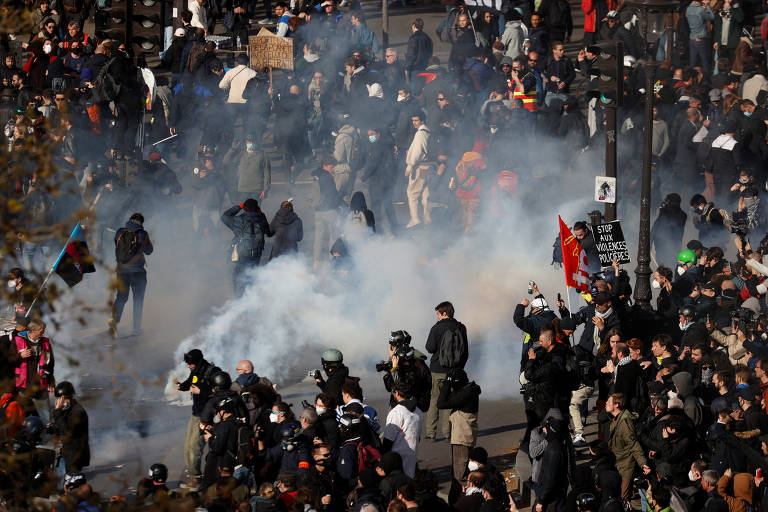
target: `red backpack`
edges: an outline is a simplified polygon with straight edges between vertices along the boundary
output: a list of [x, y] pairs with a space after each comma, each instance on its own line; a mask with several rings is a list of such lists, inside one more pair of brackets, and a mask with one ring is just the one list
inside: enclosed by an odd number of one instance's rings
[[364, 469], [373, 469], [381, 457], [381, 452], [376, 448], [368, 444], [364, 444], [362, 441], [357, 444], [358, 464], [358, 472]]

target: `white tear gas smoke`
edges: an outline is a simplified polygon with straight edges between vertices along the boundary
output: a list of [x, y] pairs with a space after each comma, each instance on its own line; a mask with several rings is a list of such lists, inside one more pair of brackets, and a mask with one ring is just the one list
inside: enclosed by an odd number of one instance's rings
[[[320, 277], [303, 258], [280, 258], [254, 271], [252, 284], [241, 298], [232, 300], [222, 306], [211, 320], [194, 335], [182, 341], [176, 351], [175, 361], [182, 362], [184, 353], [193, 348], [200, 348], [206, 358], [231, 373], [239, 360], [247, 358], [254, 362], [256, 372], [280, 383], [300, 381], [308, 369], [319, 367], [321, 350], [331, 347], [340, 349], [354, 376], [373, 370], [374, 363], [386, 355], [390, 331], [405, 329], [413, 336], [413, 347], [423, 351], [428, 331], [436, 320], [433, 308], [443, 300], [450, 300], [456, 308], [456, 317], [468, 326], [470, 348], [469, 375], [483, 387], [485, 397], [509, 396], [518, 392], [517, 381], [522, 335], [512, 322], [514, 307], [524, 295], [528, 279], [536, 279], [545, 294], [548, 289], [552, 302], [557, 291], [564, 292], [561, 274], [550, 267], [551, 243], [556, 227], [556, 217], [535, 225], [501, 220], [478, 223], [485, 228], [467, 236], [454, 238], [442, 251], [434, 251], [435, 239], [389, 240], [379, 236], [369, 238], [353, 248], [353, 268], [347, 281], [339, 282], [328, 276]], [[178, 397], [172, 382], [188, 373], [181, 363], [169, 380], [166, 391], [169, 400]], [[506, 219], [523, 218], [507, 214]]]

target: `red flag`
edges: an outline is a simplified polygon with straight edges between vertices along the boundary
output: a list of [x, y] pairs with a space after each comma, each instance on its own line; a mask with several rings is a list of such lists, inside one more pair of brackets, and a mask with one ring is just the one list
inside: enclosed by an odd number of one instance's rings
[[571, 232], [568, 227], [558, 215], [560, 231], [560, 236], [564, 270], [565, 270], [566, 285], [585, 292], [589, 292], [589, 274], [586, 270], [588, 264], [586, 254], [581, 245]]

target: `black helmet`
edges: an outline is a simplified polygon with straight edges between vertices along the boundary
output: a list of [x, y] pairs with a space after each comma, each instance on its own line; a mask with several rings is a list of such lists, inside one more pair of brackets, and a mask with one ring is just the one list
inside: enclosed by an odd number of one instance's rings
[[216, 373], [212, 377], [212, 383], [214, 391], [223, 390], [229, 390], [232, 383], [230, 375], [227, 372], [221, 371]]
[[41, 418], [37, 416], [28, 416], [23, 420], [22, 427], [22, 431], [26, 434], [28, 438], [35, 438], [39, 437], [42, 433], [44, 429], [44, 424]]
[[398, 330], [391, 333], [389, 340], [389, 344], [395, 346], [405, 346], [410, 345], [411, 341], [411, 336], [407, 331], [403, 330]]
[[591, 493], [582, 493], [577, 496], [576, 500], [576, 504], [579, 512], [590, 512], [598, 510], [598, 501], [595, 495]]
[[74, 386], [68, 381], [62, 381], [55, 386], [54, 392], [54, 396], [57, 398], [64, 396], [64, 397], [71, 398], [73, 397], [75, 393]]
[[339, 424], [339, 428], [343, 431], [349, 432], [358, 430], [361, 422], [360, 418], [350, 414], [344, 413], [340, 418], [338, 422]]
[[394, 355], [403, 360], [409, 360], [414, 358], [415, 352], [414, 348], [407, 345], [399, 346], [396, 351]]
[[281, 440], [290, 440], [294, 438], [297, 433], [301, 430], [300, 424], [293, 422], [287, 422], [285, 425], [281, 426], [279, 433]]
[[237, 406], [236, 402], [234, 398], [230, 396], [220, 399], [215, 405], [215, 409], [217, 413], [222, 411], [234, 414], [237, 410]]
[[689, 305], [686, 305], [679, 309], [679, 314], [685, 317], [689, 317], [692, 318], [696, 316], [695, 308]]
[[148, 474], [149, 478], [154, 482], [159, 483], [166, 483], [168, 476], [168, 468], [164, 464], [160, 463], [155, 463], [150, 466]]

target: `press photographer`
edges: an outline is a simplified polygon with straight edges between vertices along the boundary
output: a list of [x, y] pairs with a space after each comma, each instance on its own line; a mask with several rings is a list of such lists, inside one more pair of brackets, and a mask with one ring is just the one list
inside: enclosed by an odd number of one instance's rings
[[[414, 348], [410, 346], [411, 336], [407, 331], [402, 330], [391, 333], [389, 340], [389, 360], [379, 362], [376, 366], [376, 372], [384, 372], [383, 379], [386, 390], [392, 394], [394, 383], [402, 381], [408, 384], [413, 396], [416, 400], [418, 408], [425, 412], [429, 409], [431, 393], [431, 372], [425, 363], [426, 357], [421, 353], [417, 353]], [[393, 395], [390, 395], [390, 406], [393, 407], [398, 404]]]

